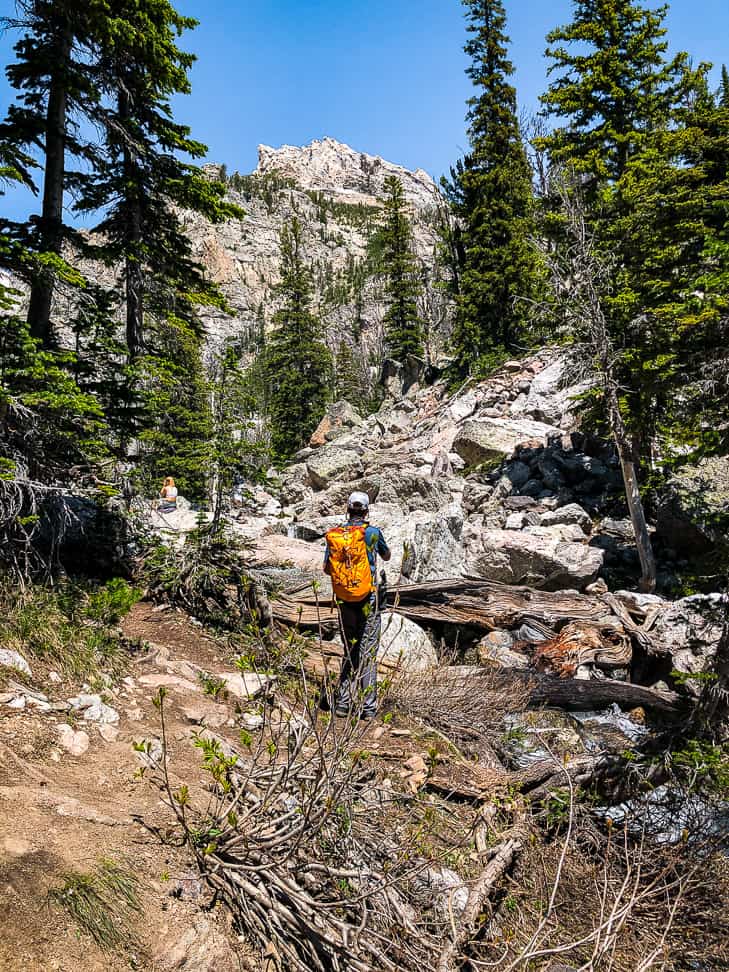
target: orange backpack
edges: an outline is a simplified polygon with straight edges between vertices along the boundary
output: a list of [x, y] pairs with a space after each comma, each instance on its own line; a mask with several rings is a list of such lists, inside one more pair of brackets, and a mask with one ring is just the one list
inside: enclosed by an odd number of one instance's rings
[[341, 600], [350, 602], [362, 600], [374, 589], [366, 542], [366, 525], [344, 525], [332, 529], [325, 534], [329, 552], [328, 565], [335, 597]]

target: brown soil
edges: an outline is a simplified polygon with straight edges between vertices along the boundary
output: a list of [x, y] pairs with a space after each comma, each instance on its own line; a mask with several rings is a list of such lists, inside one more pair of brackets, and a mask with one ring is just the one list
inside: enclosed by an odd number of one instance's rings
[[[164, 647], [160, 657], [147, 652], [129, 668], [134, 684], [119, 684], [107, 700], [120, 712], [119, 734], [114, 742], [103, 741], [96, 726], [77, 720], [74, 728], [87, 730], [92, 744], [86, 753], [75, 758], [59, 748], [56, 724], [65, 720], [64, 713], [39, 713], [30, 706], [21, 712], [0, 705], [0, 972], [119, 972], [132, 968], [152, 972], [175, 968], [198, 972], [197, 960], [180, 965], [174, 950], [194, 925], [210, 896], [197, 877], [195, 863], [185, 848], [162, 842], [153, 830], [172, 834], [174, 821], [157, 788], [139, 774], [140, 761], [132, 746], [135, 741], [160, 736], [159, 715], [151, 700], [156, 689], [138, 683], [139, 676], [173, 672], [178, 664], [191, 661], [207, 671], [231, 670], [223, 648], [175, 612], [156, 612], [144, 602], [135, 607], [124, 624], [125, 635]], [[129, 866], [140, 882], [143, 911], [136, 924], [137, 943], [117, 955], [98, 946], [48, 895], [49, 889], [61, 887], [68, 872], [90, 872], [102, 858]], [[202, 783], [200, 755], [192, 744], [193, 727], [183, 714], [180, 707], [199, 702], [214, 703], [200, 688], [191, 691], [189, 678], [185, 689], [170, 687], [166, 708], [171, 774], [196, 790]], [[230, 940], [229, 957], [214, 969], [247, 969], [237, 939], [228, 932], [224, 916], [215, 909], [204, 917], [206, 926], [212, 920]], [[68, 685], [34, 684], [54, 702], [69, 698]]]

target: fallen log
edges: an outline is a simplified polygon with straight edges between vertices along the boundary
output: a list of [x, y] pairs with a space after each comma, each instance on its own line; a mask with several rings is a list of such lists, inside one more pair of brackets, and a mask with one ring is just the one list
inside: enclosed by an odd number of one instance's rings
[[[498, 702], [503, 708], [503, 700], [512, 697], [518, 702], [516, 709], [524, 699], [529, 707], [548, 706], [583, 711], [604, 708], [614, 703], [625, 709], [640, 707], [659, 712], [676, 713], [680, 708], [679, 696], [672, 692], [661, 692], [641, 686], [612, 679], [563, 679], [533, 671], [503, 670], [496, 672], [476, 666], [451, 666], [438, 671], [439, 694], [446, 691], [449, 680], [463, 695], [463, 704], [473, 717], [474, 707], [486, 709]], [[411, 676], [403, 691], [416, 693], [419, 680], [424, 679], [423, 686], [432, 685], [432, 676]]]

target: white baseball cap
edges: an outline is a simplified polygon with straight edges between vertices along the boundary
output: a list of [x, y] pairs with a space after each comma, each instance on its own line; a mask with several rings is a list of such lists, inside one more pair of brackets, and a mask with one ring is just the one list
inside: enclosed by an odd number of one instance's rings
[[367, 493], [355, 491], [349, 495], [347, 504], [348, 508], [358, 508], [369, 509], [369, 497]]

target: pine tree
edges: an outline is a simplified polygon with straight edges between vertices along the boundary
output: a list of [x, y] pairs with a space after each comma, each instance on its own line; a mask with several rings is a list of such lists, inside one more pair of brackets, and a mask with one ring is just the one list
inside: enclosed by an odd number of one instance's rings
[[400, 361], [411, 355], [419, 357], [423, 355], [423, 323], [418, 315], [417, 300], [422, 288], [418, 274], [417, 262], [412, 249], [412, 233], [406, 212], [402, 183], [395, 176], [388, 176], [383, 183], [386, 195], [384, 223], [381, 234], [382, 250], [382, 271], [386, 279], [386, 296], [387, 308], [384, 319], [386, 352], [389, 356]]
[[94, 31], [100, 22], [98, 7], [81, 0], [22, 0], [18, 5], [21, 16], [20, 21], [6, 21], [26, 32], [15, 47], [16, 60], [6, 71], [10, 85], [20, 94], [18, 102], [10, 106], [0, 137], [23, 149], [42, 145], [44, 166], [41, 214], [24, 227], [15, 226], [15, 231], [35, 256], [32, 268], [28, 321], [31, 335], [46, 348], [52, 347], [51, 307], [57, 275], [66, 269], [60, 257], [64, 241], [74, 235], [65, 224], [63, 215], [64, 193], [70, 183], [77, 189], [86, 181], [83, 171], [68, 172], [68, 157], [95, 164], [95, 148], [83, 135], [82, 122], [99, 102], [99, 93], [87, 64]]
[[516, 92], [509, 80], [515, 70], [507, 56], [506, 19], [502, 0], [464, 0], [470, 38], [464, 49], [472, 60], [467, 72], [478, 92], [468, 101], [468, 130], [470, 151], [453, 170], [448, 193], [462, 226], [457, 240], [450, 245], [462, 253], [456, 326], [453, 337], [453, 346], [460, 371], [479, 370], [478, 360], [495, 348], [509, 347], [523, 337], [529, 319], [528, 300], [534, 297], [540, 286], [539, 254], [532, 242], [533, 235], [531, 175], [518, 124]]
[[603, 297], [609, 341], [615, 350], [614, 373], [622, 394], [620, 405], [638, 470], [670, 456], [672, 449], [685, 453], [689, 440], [707, 439], [698, 429], [714, 423], [685, 421], [688, 401], [702, 385], [701, 374], [712, 354], [717, 356], [727, 293], [726, 254], [721, 242], [727, 204], [726, 137], [718, 107], [706, 88], [706, 64], [692, 71], [685, 54], [665, 59], [665, 6], [651, 12], [631, 0], [576, 0], [574, 23], [550, 33], [551, 73], [560, 72], [543, 99], [548, 109], [568, 123], [542, 139], [555, 167], [579, 178], [598, 255], [613, 265], [612, 290]]
[[276, 290], [283, 303], [273, 318], [274, 329], [269, 338], [264, 353], [264, 365], [268, 388], [268, 401], [272, 451], [275, 459], [287, 459], [305, 444], [324, 412], [332, 383], [332, 355], [318, 337], [319, 325], [311, 310], [311, 284], [309, 270], [304, 264], [301, 252], [301, 227], [296, 217], [281, 232], [281, 281]]
[[207, 384], [202, 364], [200, 336], [183, 320], [169, 316], [158, 338], [158, 354], [144, 358], [139, 365], [141, 373], [141, 404], [143, 414], [139, 436], [140, 452], [138, 457], [137, 476], [145, 492], [155, 495], [163, 478], [172, 474], [182, 494], [193, 500], [203, 500], [208, 494], [208, 466], [213, 425]]
[[643, 7], [635, 0], [574, 0], [573, 21], [548, 33], [546, 56], [552, 60], [547, 72], [552, 79], [548, 90], [541, 99], [549, 115], [566, 120], [567, 124], [557, 128], [540, 142], [548, 149], [552, 163], [564, 164], [583, 176], [583, 189], [591, 186], [594, 190], [619, 178], [625, 171], [628, 161], [639, 152], [649, 134], [666, 125], [676, 100], [678, 87], [686, 61], [685, 53], [666, 61], [665, 21], [667, 5], [653, 10]]
[[174, 121], [169, 98], [190, 91], [188, 72], [195, 58], [177, 47], [176, 36], [198, 24], [194, 19], [179, 15], [167, 0], [122, 0], [114, 6], [114, 16], [107, 17], [98, 39], [99, 52], [97, 68], [99, 83], [111, 101], [98, 118], [106, 131], [105, 151], [91, 181], [74, 208], [85, 213], [105, 210], [105, 217], [95, 229], [103, 241], [97, 251], [110, 263], [123, 262], [126, 321], [126, 340], [129, 359], [133, 362], [144, 352], [149, 336], [145, 334], [145, 315], [162, 322], [170, 311], [195, 327], [197, 305], [222, 305], [218, 290], [205, 279], [201, 268], [195, 262], [176, 207], [197, 211], [215, 223], [243, 213], [239, 208], [223, 202], [224, 186], [207, 178], [198, 168], [181, 160], [180, 153], [199, 159], [208, 149], [192, 138], [188, 127]]

